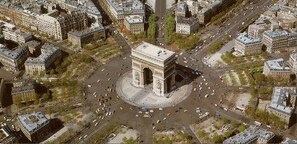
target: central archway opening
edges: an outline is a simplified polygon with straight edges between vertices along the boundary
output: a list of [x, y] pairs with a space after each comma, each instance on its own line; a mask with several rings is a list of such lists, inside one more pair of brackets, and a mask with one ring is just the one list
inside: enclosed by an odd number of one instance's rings
[[152, 83], [153, 81], [153, 72], [148, 68], [144, 68], [143, 72], [144, 70], [143, 74], [144, 72], [144, 85], [148, 85]]

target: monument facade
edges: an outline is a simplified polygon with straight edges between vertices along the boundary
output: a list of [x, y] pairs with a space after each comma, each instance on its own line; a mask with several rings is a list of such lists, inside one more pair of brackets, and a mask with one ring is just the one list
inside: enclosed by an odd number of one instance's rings
[[132, 57], [132, 74], [133, 78], [132, 82], [133, 86], [143, 88], [148, 85], [149, 88], [152, 85], [153, 92], [157, 95], [160, 96], [166, 96], [164, 95], [174, 89], [175, 85], [176, 67], [175, 62], [176, 60], [175, 53], [171, 51], [165, 49], [145, 42], [143, 42], [132, 50], [131, 59]]

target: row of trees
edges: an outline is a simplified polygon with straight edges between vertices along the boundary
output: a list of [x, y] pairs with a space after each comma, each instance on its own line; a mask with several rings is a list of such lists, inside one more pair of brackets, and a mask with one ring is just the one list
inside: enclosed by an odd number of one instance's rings
[[267, 125], [273, 125], [279, 128], [284, 129], [286, 125], [286, 123], [280, 119], [280, 118], [273, 114], [271, 114], [265, 111], [257, 109], [255, 109], [251, 107], [247, 107], [245, 111], [245, 113], [252, 117], [253, 118], [258, 120]]
[[112, 123], [105, 127], [100, 131], [99, 130], [96, 134], [86, 141], [86, 143], [102, 143], [106, 138], [107, 137], [118, 128], [119, 124], [118, 122], [114, 122], [116, 123]]
[[174, 33], [173, 35], [175, 28], [175, 20], [173, 15], [171, 14], [173, 13], [167, 13], [165, 16], [165, 20], [164, 25], [165, 23], [164, 30], [164, 35], [165, 43], [168, 44], [168, 45], [173, 43], [174, 41]]
[[149, 26], [147, 32], [147, 37], [150, 39], [155, 39], [156, 37], [156, 22], [155, 24], [156, 19], [156, 15], [155, 14], [151, 14], [149, 18]]

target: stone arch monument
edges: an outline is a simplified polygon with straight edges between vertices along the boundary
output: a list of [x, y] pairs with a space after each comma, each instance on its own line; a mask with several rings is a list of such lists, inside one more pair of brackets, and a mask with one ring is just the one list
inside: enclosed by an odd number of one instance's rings
[[132, 74], [133, 78], [132, 82], [133, 86], [143, 88], [147, 85], [151, 85], [154, 93], [159, 96], [163, 96], [167, 93], [174, 89], [175, 85], [176, 66], [175, 63], [176, 60], [175, 53], [171, 51], [165, 49], [145, 42], [143, 42], [132, 50], [131, 59], [132, 57]]

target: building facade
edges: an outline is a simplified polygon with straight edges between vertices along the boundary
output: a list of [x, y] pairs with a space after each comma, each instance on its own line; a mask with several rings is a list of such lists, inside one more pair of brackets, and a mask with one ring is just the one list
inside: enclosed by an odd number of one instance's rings
[[87, 28], [88, 23], [87, 14], [83, 12], [79, 11], [74, 11], [70, 12], [67, 14], [61, 14], [57, 11], [54, 11], [50, 13], [37, 16], [38, 26], [38, 30], [50, 36], [52, 36], [56, 39], [61, 40], [63, 40], [67, 38], [67, 33], [73, 30], [82, 30]]
[[156, 95], [161, 96], [165, 96], [165, 94], [169, 92], [174, 88], [175, 84], [175, 77], [176, 73], [175, 66], [176, 57], [174, 52], [170, 51], [154, 45], [144, 42], [138, 46], [134, 49], [132, 49], [132, 55], [131, 53], [132, 61], [132, 69], [133, 81], [132, 83], [134, 86], [144, 88], [146, 84], [147, 85], [151, 84], [152, 82], [153, 87], [153, 91]]
[[68, 34], [68, 39], [72, 44], [73, 45], [77, 46], [80, 49], [84, 47], [86, 45], [93, 41], [96, 41], [101, 39], [105, 39], [105, 30], [103, 26], [102, 25], [98, 25], [87, 29], [79, 31], [70, 31]]
[[268, 30], [263, 33], [262, 43], [267, 47], [267, 52], [272, 53], [281, 50], [286, 50], [294, 48], [297, 48], [297, 34], [296, 32], [290, 33], [284, 30], [278, 30], [274, 31]]
[[32, 35], [24, 32], [22, 32], [19, 30], [13, 30], [5, 28], [4, 30], [3, 28], [3, 35], [6, 40], [11, 40], [18, 43], [25, 43], [31, 40], [32, 39]]
[[7, 49], [4, 45], [0, 45], [0, 61], [1, 63], [7, 70], [12, 71], [18, 71], [20, 70], [25, 66], [23, 65], [27, 58], [29, 54], [28, 50], [26, 45], [20, 45], [13, 50], [11, 50]]
[[177, 17], [176, 18], [176, 33], [178, 33], [188, 35], [193, 33], [197, 31], [199, 27], [199, 23], [198, 20], [192, 17], [191, 18]]
[[282, 78], [289, 79], [291, 74], [291, 69], [287, 66], [282, 58], [279, 59], [271, 60], [264, 62], [263, 74], [267, 76], [270, 76], [276, 78]]
[[124, 20], [124, 24], [127, 29], [130, 33], [137, 34], [143, 32], [144, 32], [144, 21], [142, 16], [140, 15], [128, 15], [130, 16], [126, 16]]
[[297, 72], [297, 53], [293, 53], [291, 54], [290, 54], [288, 62], [287, 62], [292, 72], [292, 73], [296, 74]]
[[260, 39], [259, 38], [255, 39], [252, 39], [248, 37], [246, 33], [243, 33], [239, 35], [235, 40], [235, 45], [234, 47], [235, 51], [239, 52], [242, 55], [248, 55], [256, 53], [260, 53], [262, 50], [262, 44]]
[[234, 136], [231, 137], [223, 141], [223, 144], [242, 144], [259, 143], [264, 144], [272, 142], [272, 140], [275, 136], [275, 134], [273, 132], [269, 131], [266, 130], [257, 126], [253, 125], [250, 126], [242, 132], [239, 133]]
[[14, 104], [27, 103], [34, 102], [36, 99], [36, 95], [35, 86], [36, 84], [34, 80], [27, 80], [21, 79], [23, 80], [17, 80], [13, 82], [13, 85], [11, 93], [13, 102]]
[[39, 142], [41, 141], [50, 134], [51, 134], [53, 129], [51, 125], [50, 126], [50, 121], [43, 113], [39, 112], [35, 112], [27, 114], [17, 116], [16, 127], [20, 128], [20, 129], [27, 138], [32, 142]]
[[274, 87], [273, 92], [270, 103], [268, 106], [267, 111], [277, 116], [278, 117], [287, 124], [286, 127], [288, 128], [291, 123], [291, 118], [295, 108], [296, 104], [296, 98], [297, 96], [296, 87]]
[[114, 20], [120, 23], [123, 23], [124, 21], [125, 16], [132, 15], [139, 15], [143, 17], [145, 17], [144, 4], [138, 0], [124, 0], [126, 1], [118, 0], [103, 0], [104, 7], [112, 18]]
[[56, 47], [51, 44], [44, 44], [41, 49], [41, 53], [37, 58], [33, 58], [31, 57], [26, 60], [25, 64], [25, 68], [26, 74], [30, 75], [39, 74], [43, 73], [48, 71], [50, 67], [55, 61], [59, 60], [62, 54], [61, 50], [57, 47]]

